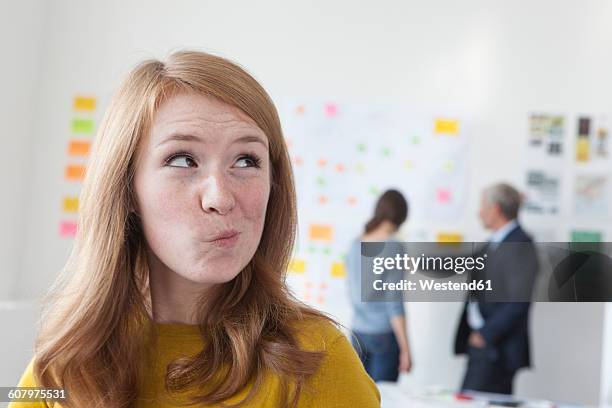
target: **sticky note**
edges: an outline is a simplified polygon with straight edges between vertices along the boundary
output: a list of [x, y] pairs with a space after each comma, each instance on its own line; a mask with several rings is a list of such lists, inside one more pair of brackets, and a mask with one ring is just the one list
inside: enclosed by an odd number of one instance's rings
[[389, 148], [383, 148], [382, 151], [383, 156], [388, 157], [391, 155], [391, 149]]
[[436, 241], [440, 243], [442, 243], [463, 242], [463, 238], [462, 234], [454, 232], [438, 232]]
[[65, 169], [65, 178], [68, 180], [75, 181], [79, 181], [84, 179], [85, 173], [85, 166], [83, 165], [79, 165], [74, 164], [70, 165], [67, 165]]
[[571, 242], [602, 242], [602, 233], [598, 231], [587, 231], [575, 230], [571, 232]]
[[332, 226], [328, 225], [313, 224], [309, 226], [309, 236], [310, 240], [316, 240], [330, 242], [332, 239], [333, 234], [333, 230]]
[[63, 201], [63, 211], [66, 212], [73, 213], [78, 212], [78, 209], [79, 201], [78, 197], [65, 197]]
[[343, 172], [345, 169], [344, 165], [340, 163], [338, 163], [335, 168], [337, 172]]
[[322, 158], [320, 159], [319, 159], [317, 163], [320, 167], [324, 167], [327, 163], [327, 160]]
[[451, 193], [448, 189], [444, 188], [438, 188], [436, 192], [436, 200], [438, 203], [445, 204], [451, 201]]
[[59, 229], [59, 233], [61, 237], [67, 237], [65, 238], [73, 237], [76, 235], [77, 231], [77, 223], [74, 221], [61, 221]]
[[325, 204], [329, 201], [327, 197], [328, 196], [322, 195], [320, 195], [318, 200], [320, 204]]
[[93, 133], [94, 129], [94, 124], [93, 120], [89, 119], [73, 119], [71, 125], [71, 129], [73, 133], [78, 134], [89, 134]]
[[90, 153], [91, 142], [86, 140], [70, 140], [68, 147], [68, 154], [74, 156], [86, 156]]
[[420, 138], [417, 136], [413, 136], [411, 140], [412, 144], [416, 145], [420, 143]]
[[73, 103], [73, 109], [76, 111], [94, 111], [96, 108], [96, 98], [91, 97], [79, 96], [75, 96]]
[[326, 184], [325, 179], [322, 177], [320, 176], [316, 178], [316, 183], [320, 186], [325, 186]]
[[328, 117], [334, 117], [337, 115], [338, 111], [336, 104], [330, 103], [329, 103], [325, 105], [325, 115]]
[[295, 164], [298, 166], [299, 166], [303, 164], [303, 160], [300, 156], [296, 156], [294, 160]]
[[458, 120], [448, 119], [435, 119], [434, 134], [444, 134], [454, 136], [458, 135], [459, 131], [459, 124]]
[[296, 109], [296, 113], [299, 114], [303, 114], [305, 111], [305, 107], [303, 105], [299, 105]]
[[411, 169], [413, 168], [413, 164], [411, 160], [405, 160], [404, 163], [404, 167], [407, 169]]
[[356, 205], [357, 201], [357, 198], [353, 196], [351, 196], [347, 198], [347, 203], [352, 206]]
[[363, 173], [365, 171], [365, 167], [363, 163], [359, 163], [356, 165], [356, 169], [358, 173]]
[[342, 278], [346, 276], [346, 271], [345, 264], [341, 262], [333, 262], [331, 266], [331, 276], [337, 278]]
[[366, 145], [363, 143], [359, 143], [357, 146], [357, 150], [361, 152], [365, 152], [366, 150]]
[[589, 160], [590, 143], [589, 142], [588, 138], [580, 137], [577, 139], [576, 146], [576, 161], [581, 162], [585, 162]]
[[289, 272], [291, 273], [302, 274], [305, 272], [306, 268], [306, 264], [305, 260], [299, 259], [294, 259], [290, 261], [289, 268]]
[[446, 161], [442, 166], [444, 170], [448, 171], [452, 171], [454, 168], [454, 162], [450, 161]]

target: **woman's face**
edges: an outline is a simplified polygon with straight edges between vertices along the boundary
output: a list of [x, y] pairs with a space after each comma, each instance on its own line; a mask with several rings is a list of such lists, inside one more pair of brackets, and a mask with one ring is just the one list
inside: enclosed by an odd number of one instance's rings
[[143, 138], [139, 147], [134, 184], [137, 205], [152, 263], [167, 273], [174, 273], [190, 281], [206, 284], [222, 283], [233, 279], [249, 262], [257, 249], [263, 229], [270, 190], [270, 168], [267, 136], [248, 116], [238, 109], [212, 98], [193, 93], [180, 93], [166, 99], [156, 112], [149, 135]]

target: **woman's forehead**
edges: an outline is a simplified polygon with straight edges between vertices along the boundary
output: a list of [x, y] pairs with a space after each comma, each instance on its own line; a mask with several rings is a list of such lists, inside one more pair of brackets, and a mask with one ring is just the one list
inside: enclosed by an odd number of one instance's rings
[[209, 123], [213, 125], [221, 126], [226, 125], [258, 127], [254, 120], [241, 110], [214, 97], [200, 94], [193, 92], [182, 92], [170, 96], [164, 100], [162, 102], [157, 109], [153, 118], [153, 126], [162, 124], [173, 123], [180, 123], [183, 121], [199, 121], [203, 124]]

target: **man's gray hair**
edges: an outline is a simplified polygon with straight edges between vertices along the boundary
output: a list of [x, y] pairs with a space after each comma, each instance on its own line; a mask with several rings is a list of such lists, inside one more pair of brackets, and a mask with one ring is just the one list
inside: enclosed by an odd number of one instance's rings
[[506, 183], [499, 183], [488, 187], [484, 191], [485, 198], [490, 203], [499, 205], [500, 211], [509, 221], [517, 218], [522, 199], [522, 195], [517, 189]]

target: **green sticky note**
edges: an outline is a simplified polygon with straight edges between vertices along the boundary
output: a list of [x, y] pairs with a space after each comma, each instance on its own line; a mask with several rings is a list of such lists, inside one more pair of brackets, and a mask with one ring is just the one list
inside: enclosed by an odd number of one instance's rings
[[602, 236], [601, 232], [595, 231], [577, 230], [571, 231], [571, 242], [601, 242]]
[[373, 186], [371, 186], [369, 190], [369, 192], [373, 195], [377, 195], [379, 191], [377, 187]]
[[363, 152], [367, 151], [366, 150], [366, 145], [363, 143], [359, 143], [357, 146], [358, 151]]
[[317, 177], [316, 181], [319, 186], [325, 186], [326, 183], [324, 178], [322, 177]]
[[420, 143], [420, 138], [418, 136], [414, 136], [413, 138], [412, 136], [412, 143], [416, 145]]
[[310, 246], [308, 250], [310, 253], [314, 253], [316, 252], [316, 248], [314, 246]]
[[391, 154], [391, 149], [387, 148], [383, 148], [382, 153], [384, 156], [389, 157]]
[[80, 134], [89, 134], [93, 133], [94, 129], [94, 124], [93, 120], [89, 119], [73, 119], [71, 125], [71, 129], [73, 133]]
[[325, 255], [329, 255], [331, 252], [331, 248], [327, 247], [325, 247], [323, 251], [323, 252]]

